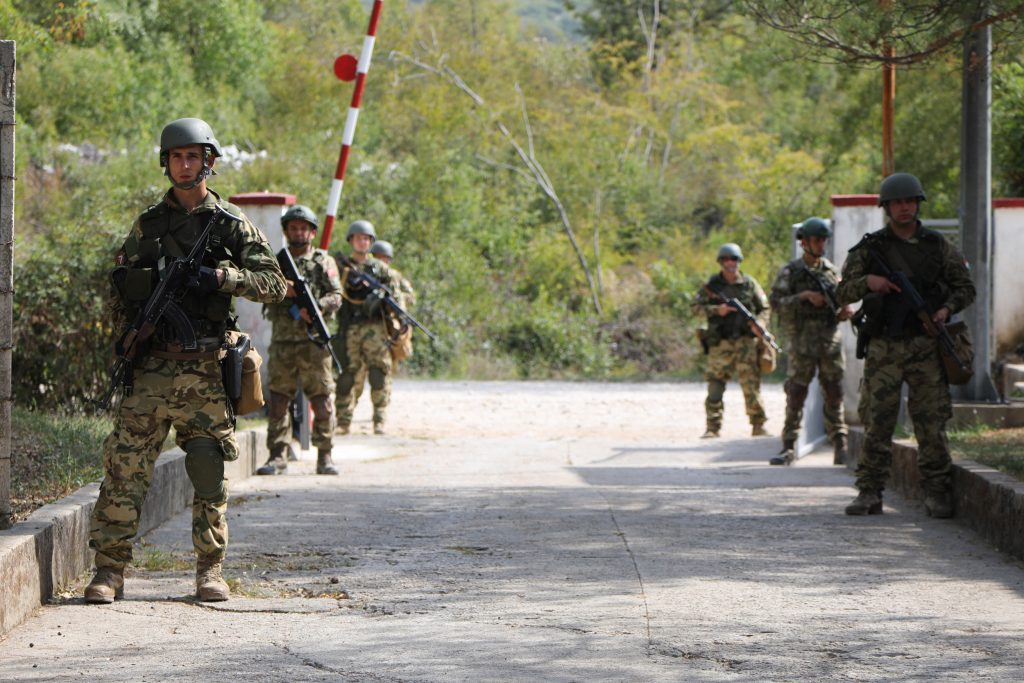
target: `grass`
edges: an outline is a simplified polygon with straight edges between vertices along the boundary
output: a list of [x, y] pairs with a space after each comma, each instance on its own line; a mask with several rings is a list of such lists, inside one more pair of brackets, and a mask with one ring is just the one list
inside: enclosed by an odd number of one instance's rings
[[949, 432], [950, 448], [954, 459], [969, 459], [993, 468], [1024, 481], [1024, 428], [996, 429], [983, 426], [967, 428]]
[[86, 484], [102, 478], [102, 443], [111, 430], [111, 420], [106, 416], [81, 416], [50, 414], [14, 407], [12, 411], [11, 456], [11, 504], [15, 522], [23, 520], [35, 509], [66, 496]]

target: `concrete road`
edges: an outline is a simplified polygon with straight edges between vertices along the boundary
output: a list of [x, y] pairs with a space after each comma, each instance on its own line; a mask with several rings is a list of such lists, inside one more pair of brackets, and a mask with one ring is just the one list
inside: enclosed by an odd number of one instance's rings
[[[235, 597], [222, 604], [195, 603], [187, 515], [180, 515], [144, 539], [124, 599], [110, 606], [84, 606], [78, 584], [0, 642], [1, 681], [973, 681], [1024, 680], [1024, 570], [953, 521], [932, 520], [911, 504], [890, 497], [885, 515], [851, 519], [841, 512], [854, 494], [850, 473], [831, 464], [831, 453], [811, 454], [789, 469], [766, 466], [779, 440], [750, 438], [737, 386], [729, 386], [723, 439], [703, 442], [703, 387], [693, 384], [397, 383], [388, 436], [370, 436], [367, 407], [357, 412], [356, 435], [336, 438], [342, 477], [315, 477], [309, 458], [293, 464], [288, 475], [233, 483], [229, 574]], [[765, 389], [772, 430], [780, 429], [783, 398], [777, 385]]]

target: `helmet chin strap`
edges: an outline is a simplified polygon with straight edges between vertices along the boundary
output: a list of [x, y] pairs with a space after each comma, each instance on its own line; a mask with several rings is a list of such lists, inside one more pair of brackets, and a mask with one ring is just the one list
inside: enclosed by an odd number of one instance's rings
[[204, 145], [203, 152], [203, 161], [202, 168], [194, 180], [187, 182], [181, 183], [174, 181], [170, 173], [170, 163], [165, 164], [165, 175], [171, 182], [174, 187], [183, 190], [190, 190], [202, 183], [205, 179], [211, 175], [212, 170], [209, 164], [209, 151]]

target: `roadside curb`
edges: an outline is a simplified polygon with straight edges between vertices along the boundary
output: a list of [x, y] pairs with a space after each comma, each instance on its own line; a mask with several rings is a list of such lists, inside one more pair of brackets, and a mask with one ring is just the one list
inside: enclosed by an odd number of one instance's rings
[[[92, 552], [88, 547], [90, 517], [98, 494], [99, 482], [84, 486], [69, 496], [35, 510], [27, 519], [0, 533], [0, 574], [3, 578], [3, 589], [0, 593], [0, 638], [8, 633], [53, 596], [54, 592], [71, 583], [92, 566]], [[185, 471], [184, 452], [176, 448], [162, 454], [155, 465], [152, 483], [146, 497], [140, 519], [139, 536], [149, 532], [192, 504], [193, 489]], [[236, 433], [241, 455], [237, 461], [226, 463], [226, 477], [233, 482], [253, 476], [258, 463], [266, 459], [265, 429], [257, 429]]]
[[[1024, 483], [992, 468], [969, 460], [961, 460], [953, 462], [953, 490], [957, 520], [974, 530], [999, 550], [1019, 559], [1024, 559]], [[923, 501], [924, 494], [920, 486], [920, 477], [917, 466], [917, 448], [907, 442], [894, 441], [889, 488], [914, 501]], [[865, 438], [863, 428], [850, 428], [847, 467], [854, 470]]]

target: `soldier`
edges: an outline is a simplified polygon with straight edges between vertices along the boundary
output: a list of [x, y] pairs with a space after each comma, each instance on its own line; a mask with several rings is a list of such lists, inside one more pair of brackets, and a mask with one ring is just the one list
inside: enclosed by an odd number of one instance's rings
[[86, 603], [108, 603], [123, 596], [124, 568], [132, 559], [132, 539], [137, 533], [141, 507], [163, 442], [173, 424], [177, 443], [186, 453], [185, 468], [195, 490], [192, 508], [192, 541], [197, 556], [196, 595], [202, 601], [227, 600], [230, 591], [221, 574], [229, 534], [226, 515], [228, 495], [223, 464], [240, 456], [234, 433], [234, 416], [224, 388], [220, 360], [237, 335], [232, 296], [268, 303], [281, 301], [287, 289], [280, 269], [266, 238], [236, 207], [223, 201], [205, 183], [222, 151], [209, 125], [200, 119], [186, 118], [170, 122], [161, 133], [159, 159], [172, 186], [160, 202], [139, 215], [118, 254], [113, 274], [112, 313], [116, 321], [132, 320], [157, 284], [162, 263], [189, 252], [205, 228], [213, 222], [201, 270], [182, 294], [179, 304], [197, 336], [198, 349], [184, 349], [172, 331], [160, 326], [151, 338], [147, 356], [135, 362], [132, 393], [127, 392], [103, 449], [105, 474], [92, 515], [89, 546], [95, 550], [96, 573], [84, 592]]
[[834, 451], [834, 464], [845, 464], [847, 431], [843, 411], [842, 381], [845, 362], [839, 330], [839, 323], [852, 317], [852, 305], [837, 307], [835, 289], [839, 281], [839, 271], [824, 255], [827, 240], [831, 237], [831, 231], [824, 219], [813, 217], [803, 222], [797, 233], [804, 255], [782, 266], [772, 287], [770, 303], [778, 315], [788, 340], [788, 368], [785, 389], [787, 400], [785, 421], [782, 432], [782, 451], [768, 462], [773, 465], [790, 465], [795, 459], [795, 444], [810, 383], [817, 370], [824, 400], [824, 414], [826, 430]]
[[[392, 264], [394, 256], [394, 249], [390, 242], [383, 240], [375, 240], [370, 250], [371, 255], [389, 266], [392, 276], [398, 284], [394, 294], [398, 304], [407, 310], [415, 303], [415, 291], [410, 283]], [[351, 394], [347, 399], [343, 396], [338, 396], [338, 404], [344, 407], [346, 414], [353, 412], [362, 394], [366, 378], [365, 366], [354, 378]], [[387, 386], [388, 394], [384, 401], [385, 405], [390, 402], [390, 382]], [[375, 406], [374, 419], [375, 426], [378, 422], [378, 414]], [[392, 352], [393, 368], [399, 361]], [[380, 415], [379, 423], [383, 432], [383, 415]], [[406, 325], [403, 337], [411, 332]], [[407, 341], [409, 350], [411, 350], [411, 339]]]
[[[366, 376], [370, 384], [373, 407], [373, 428], [375, 434], [383, 434], [390, 392], [393, 363], [389, 346], [390, 334], [381, 297], [374, 295], [368, 288], [354, 285], [346, 270], [342, 275], [343, 297], [338, 338], [344, 342], [345, 369], [339, 380], [337, 404], [338, 427], [342, 434], [347, 434], [350, 429], [354, 405], [353, 394], [356, 378]], [[370, 255], [370, 248], [377, 239], [373, 225], [365, 220], [357, 220], [349, 226], [346, 237], [352, 248], [351, 259], [361, 271], [371, 276], [390, 289], [395, 290], [396, 281], [387, 265]]]
[[[311, 439], [318, 452], [316, 474], [337, 475], [338, 471], [332, 460], [332, 439], [335, 426], [334, 403], [335, 382], [333, 364], [329, 350], [310, 341], [307, 334], [308, 327], [313, 321], [308, 310], [294, 306], [294, 282], [288, 281], [288, 290], [283, 303], [264, 305], [264, 314], [272, 323], [273, 334], [268, 359], [270, 402], [268, 414], [267, 443], [270, 454], [267, 463], [255, 471], [260, 475], [284, 474], [287, 470], [288, 454], [292, 433], [290, 402], [295, 393], [296, 380], [311, 403], [314, 416]], [[305, 280], [326, 321], [341, 307], [341, 284], [335, 260], [327, 251], [313, 247], [312, 242], [318, 229], [318, 218], [310, 208], [296, 204], [281, 216], [281, 222], [289, 250], [301, 275]]]
[[926, 495], [925, 508], [929, 515], [946, 519], [954, 514], [951, 490], [951, 462], [944, 425], [952, 417], [952, 402], [937, 340], [928, 335], [914, 312], [903, 304], [900, 288], [884, 275], [878, 254], [894, 269], [905, 273], [926, 302], [934, 325], [941, 325], [974, 301], [975, 289], [963, 257], [938, 233], [923, 227], [918, 219], [920, 204], [926, 197], [920, 181], [909, 173], [896, 173], [882, 180], [879, 202], [889, 220], [885, 228], [870, 234], [849, 252], [838, 289], [838, 299], [842, 305], [863, 299], [867, 319], [858, 334], [870, 335], [861, 390], [867, 397], [860, 405], [864, 407], [865, 441], [856, 472], [857, 497], [844, 511], [849, 515], [882, 514], [882, 493], [891, 465], [892, 436], [897, 419], [902, 382], [908, 383], [909, 408], [918, 445], [918, 466]]
[[706, 401], [706, 431], [701, 438], [716, 438], [720, 434], [724, 404], [723, 397], [727, 381], [734, 375], [738, 380], [745, 397], [746, 411], [751, 424], [753, 436], [768, 436], [763, 424], [768, 420], [760, 396], [760, 371], [754, 326], [741, 315], [736, 308], [723, 302], [716, 294], [737, 299], [765, 326], [770, 310], [766, 295], [755, 279], [740, 272], [739, 265], [743, 258], [740, 246], [728, 242], [719, 249], [717, 259], [721, 269], [696, 295], [693, 305], [695, 315], [702, 314], [707, 317], [708, 327], [704, 334], [708, 355], [705, 377], [708, 383], [708, 393]]

